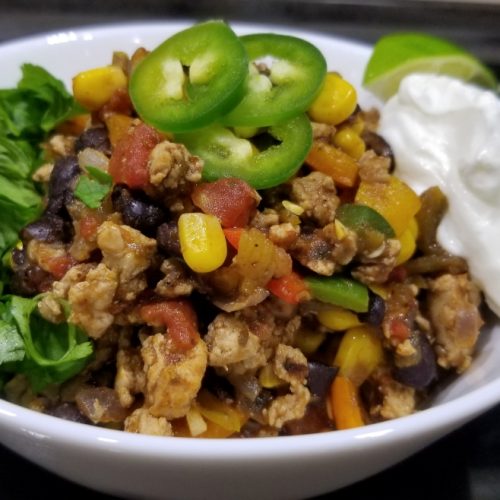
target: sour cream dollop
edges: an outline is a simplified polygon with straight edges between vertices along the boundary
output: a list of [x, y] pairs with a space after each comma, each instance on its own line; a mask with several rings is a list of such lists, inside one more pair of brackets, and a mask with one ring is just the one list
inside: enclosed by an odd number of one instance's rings
[[500, 99], [493, 93], [449, 77], [427, 74], [412, 74], [403, 80], [397, 94], [388, 101], [381, 113], [380, 134], [391, 144], [396, 160], [396, 174], [419, 193], [434, 185], [438, 185], [448, 198], [449, 208], [438, 230], [438, 241], [449, 252], [463, 257], [467, 260], [472, 278], [482, 288], [490, 308], [500, 317]]

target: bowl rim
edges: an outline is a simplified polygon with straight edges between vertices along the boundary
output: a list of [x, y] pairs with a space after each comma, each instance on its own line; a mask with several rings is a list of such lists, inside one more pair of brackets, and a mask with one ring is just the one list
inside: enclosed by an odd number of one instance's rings
[[[143, 435], [68, 421], [32, 410], [0, 399], [0, 428], [34, 436], [40, 439], [56, 440], [83, 448], [96, 448], [117, 453], [132, 453], [136, 457], [175, 457], [180, 460], [188, 460], [209, 458], [216, 461], [245, 460], [265, 457], [269, 459], [277, 458], [300, 450], [300, 460], [305, 454], [325, 455], [359, 447], [361, 452], [366, 446], [379, 447], [381, 443], [392, 444], [404, 439], [416, 439], [422, 435], [444, 428], [451, 430], [491, 408], [500, 402], [500, 377], [468, 393], [411, 415], [348, 430], [338, 430], [305, 435], [246, 438], [209, 439]], [[34, 43], [47, 42], [51, 36], [68, 35], [62, 43], [80, 42], [86, 32], [100, 37], [135, 29], [181, 29], [197, 21], [189, 18], [177, 18], [173, 20], [154, 21], [150, 20], [129, 22], [99, 23], [47, 31], [0, 42], [0, 51], [21, 49]], [[312, 40], [333, 41], [366, 54], [372, 45], [345, 37], [318, 33], [298, 27], [264, 23], [229, 21], [230, 25], [238, 30], [263, 29], [304, 36]], [[490, 330], [488, 335], [495, 335], [494, 331]]]

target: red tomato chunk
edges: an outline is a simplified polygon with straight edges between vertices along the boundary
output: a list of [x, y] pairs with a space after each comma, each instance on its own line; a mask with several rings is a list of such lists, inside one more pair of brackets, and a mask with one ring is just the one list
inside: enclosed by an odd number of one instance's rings
[[208, 183], [202, 183], [195, 187], [191, 196], [193, 203], [205, 213], [214, 215], [220, 220], [221, 224], [224, 228], [237, 227], [244, 227], [248, 222], [252, 214], [258, 203], [258, 196], [254, 190], [245, 181], [235, 178], [223, 178], [214, 182]]
[[186, 300], [172, 300], [167, 301], [152, 303], [141, 307], [140, 314], [143, 320], [148, 324], [152, 326], [164, 326], [168, 329], [168, 334], [179, 351], [186, 351], [195, 346], [199, 339], [196, 314], [190, 303]]
[[152, 150], [161, 140], [160, 134], [153, 128], [145, 124], [141, 123], [119, 141], [111, 157], [109, 167], [109, 172], [115, 183], [123, 183], [132, 188], [143, 188], [149, 183], [148, 164], [149, 156]]

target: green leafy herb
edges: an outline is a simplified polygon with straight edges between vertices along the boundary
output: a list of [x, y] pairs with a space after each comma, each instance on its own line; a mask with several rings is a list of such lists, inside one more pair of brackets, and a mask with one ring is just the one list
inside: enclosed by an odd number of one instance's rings
[[0, 90], [0, 127], [3, 131], [3, 134], [13, 138], [21, 138], [35, 140], [42, 138], [60, 123], [70, 116], [82, 111], [71, 96], [66, 90], [63, 83], [54, 77], [44, 69], [38, 66], [30, 64], [24, 64], [21, 69], [22, 77], [16, 88]]
[[112, 179], [110, 175], [98, 168], [87, 165], [86, 169], [88, 176], [80, 176], [74, 192], [75, 196], [90, 208], [98, 208], [105, 197], [107, 196], [111, 189], [112, 185]]
[[47, 321], [36, 313], [38, 298], [29, 299], [11, 295], [0, 310], [0, 363], [5, 369], [26, 374], [34, 390], [39, 391], [49, 384], [63, 382], [77, 373], [84, 367], [93, 350], [92, 345], [85, 334], [73, 324], [69, 323], [54, 324]]
[[[0, 212], [2, 216], [2, 223], [0, 227], [0, 257], [17, 242], [19, 229], [40, 215], [42, 198], [30, 176], [41, 161], [40, 143], [54, 127], [72, 115], [82, 111], [71, 96], [66, 90], [63, 83], [55, 78], [42, 68], [31, 64], [23, 64], [22, 69], [22, 77], [16, 88], [0, 89]], [[0, 275], [2, 271], [0, 263]]]

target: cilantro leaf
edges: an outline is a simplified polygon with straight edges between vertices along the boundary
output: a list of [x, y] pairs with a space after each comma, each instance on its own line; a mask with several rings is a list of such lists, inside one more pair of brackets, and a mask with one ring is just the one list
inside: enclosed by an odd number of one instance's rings
[[90, 208], [98, 208], [101, 204], [102, 200], [107, 196], [111, 189], [112, 185], [112, 179], [109, 174], [98, 168], [87, 165], [86, 169], [88, 176], [82, 175], [79, 179], [73, 194]]
[[6, 89], [0, 90], [0, 128], [4, 130], [4, 134], [14, 138], [39, 139], [68, 117], [82, 111], [71, 96], [66, 90], [63, 83], [39, 66], [31, 64], [25, 64], [21, 67], [22, 77], [15, 89]]
[[[36, 311], [39, 298], [25, 298], [17, 296], [9, 296], [7, 302], [2, 304], [3, 312], [0, 307], [0, 364], [12, 371], [25, 373], [35, 391], [39, 391], [49, 384], [54, 383], [61, 383], [81, 371], [87, 362], [93, 351], [92, 344], [82, 330], [70, 323], [53, 324], [38, 315]], [[8, 349], [1, 350], [2, 342], [8, 343]], [[18, 333], [16, 338], [13, 329]]]

